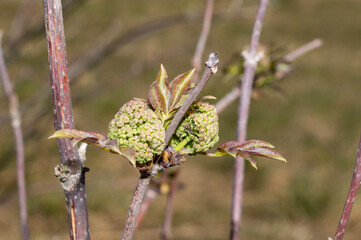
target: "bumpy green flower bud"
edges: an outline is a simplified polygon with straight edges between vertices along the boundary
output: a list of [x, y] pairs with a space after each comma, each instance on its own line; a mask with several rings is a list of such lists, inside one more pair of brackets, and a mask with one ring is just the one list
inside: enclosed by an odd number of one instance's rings
[[214, 106], [208, 103], [204, 102], [197, 102], [192, 105], [186, 114], [184, 118], [177, 129], [171, 140], [170, 145], [177, 151], [183, 154], [195, 154], [200, 152], [204, 152], [211, 148], [219, 139], [218, 133], [219, 133], [218, 121], [218, 117]]
[[144, 99], [136, 99], [128, 102], [122, 106], [109, 125], [109, 131], [108, 135], [109, 139], [117, 139], [120, 147], [129, 147], [135, 150], [136, 154], [136, 166], [144, 166], [152, 160], [154, 154], [161, 154], [164, 147], [165, 130], [162, 123], [146, 102]]

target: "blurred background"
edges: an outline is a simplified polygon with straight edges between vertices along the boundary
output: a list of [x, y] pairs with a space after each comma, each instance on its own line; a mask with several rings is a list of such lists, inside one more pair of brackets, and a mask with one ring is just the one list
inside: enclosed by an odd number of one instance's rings
[[[245, 189], [242, 231], [242, 239], [298, 240], [323, 239], [334, 235], [353, 173], [361, 127], [361, 103], [360, 99], [361, 79], [361, 27], [360, 2], [355, 0], [273, 0], [268, 7], [260, 43], [285, 47], [287, 53], [316, 38], [321, 38], [325, 45], [295, 60], [295, 70], [280, 84], [282, 95], [271, 89], [264, 89], [261, 97], [252, 101], [249, 123], [248, 139], [261, 139], [272, 143], [287, 160], [288, 164], [266, 159], [258, 159], [258, 171], [246, 164]], [[205, 1], [179, 0], [168, 1], [126, 0], [63, 0], [63, 7], [75, 125], [77, 129], [106, 134], [109, 121], [123, 104], [134, 97], [146, 98], [148, 87], [155, 78], [161, 63], [165, 65], [170, 78], [189, 70], [197, 41], [201, 30]], [[54, 131], [51, 105], [46, 39], [44, 30], [42, 1], [28, 0], [0, 0], [0, 29], [4, 30], [3, 47], [10, 77], [13, 82], [21, 104], [23, 130], [25, 141], [26, 173], [30, 230], [32, 239], [68, 239], [68, 226], [63, 191], [52, 170], [60, 162], [56, 141], [47, 139]], [[228, 239], [229, 222], [233, 168], [233, 158], [208, 159], [203, 157], [189, 157], [181, 173], [182, 189], [177, 193], [173, 224], [173, 239]], [[90, 168], [86, 181], [91, 235], [93, 239], [119, 239], [133, 190], [140, 175], [125, 159], [89, 146], [85, 165]], [[215, 13], [203, 60], [212, 51], [218, 51], [221, 70], [226, 67], [232, 57], [248, 45], [259, 1], [248, 0], [215, 1]], [[16, 167], [13, 136], [4, 88], [0, 84], [0, 239], [21, 239], [16, 182]], [[167, 197], [161, 195], [151, 206], [133, 239], [158, 239]], [[220, 114], [220, 143], [236, 137], [237, 102], [231, 105]], [[236, 79], [225, 81], [223, 72], [219, 71], [210, 81], [202, 94], [213, 95], [220, 99], [237, 84]], [[361, 201], [356, 201], [345, 236], [349, 240], [359, 238], [361, 226]], [[102, 51], [96, 60], [88, 56], [93, 51]]]

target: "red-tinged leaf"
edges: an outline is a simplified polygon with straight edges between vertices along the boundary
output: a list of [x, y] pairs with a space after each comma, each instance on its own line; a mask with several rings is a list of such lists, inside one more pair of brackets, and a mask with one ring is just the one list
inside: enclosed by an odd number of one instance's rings
[[231, 156], [236, 157], [237, 152], [238, 150], [234, 148], [238, 145], [239, 145], [239, 142], [235, 141], [229, 141], [225, 143], [220, 146], [217, 150], [217, 151], [229, 153]]
[[154, 81], [149, 89], [148, 94], [148, 99], [150, 103], [153, 108], [153, 109], [157, 110], [161, 110], [161, 104], [159, 100], [160, 99], [160, 95], [159, 97], [158, 94], [155, 88], [155, 83]]
[[155, 85], [155, 90], [157, 91], [157, 95], [160, 103], [161, 105], [161, 110], [165, 113], [167, 114], [169, 109], [171, 94], [169, 86], [167, 82], [167, 73], [163, 65], [161, 65], [161, 69], [159, 73], [158, 74]]
[[257, 171], [257, 164], [256, 160], [255, 160], [251, 157], [249, 153], [240, 151], [237, 154], [237, 156], [243, 157], [245, 159], [249, 161], [253, 168], [254, 167]]
[[76, 138], [80, 139], [85, 138], [106, 139], [107, 138], [103, 135], [99, 133], [82, 131], [73, 129], [63, 129], [56, 131], [54, 134], [49, 137], [49, 139], [54, 138], [61, 138], [59, 139], [67, 138], [72, 139]]
[[172, 94], [170, 104], [171, 108], [173, 108], [181, 98], [184, 93], [189, 89], [190, 83], [195, 71], [195, 68], [185, 73], [179, 75], [171, 81], [172, 90]]
[[222, 150], [217, 149], [215, 153], [202, 153], [205, 155], [209, 157], [220, 157], [228, 155], [233, 157], [235, 158], [238, 156], [242, 157], [250, 162], [251, 165], [256, 169], [257, 169], [257, 164], [256, 160], [255, 160], [246, 152], [239, 151], [237, 152], [233, 151], [225, 152]]
[[135, 150], [126, 147], [120, 148], [119, 147], [117, 140], [110, 140], [102, 134], [93, 132], [89, 132], [72, 129], [62, 129], [57, 131], [51, 136], [49, 138], [69, 139], [74, 141], [73, 143], [74, 145], [79, 142], [83, 142], [89, 144], [94, 145], [109, 152], [125, 156], [129, 160], [134, 167], [136, 162], [135, 159]]
[[261, 156], [273, 159], [282, 161], [287, 162], [285, 158], [282, 155], [275, 151], [271, 149], [267, 148], [262, 148], [254, 147], [256, 148], [251, 148], [246, 150], [245, 152], [249, 153], [251, 155]]
[[239, 150], [244, 151], [251, 148], [262, 148], [260, 147], [267, 148], [273, 148], [275, 147], [271, 144], [267, 142], [260, 140], [248, 140], [234, 147], [237, 148]]

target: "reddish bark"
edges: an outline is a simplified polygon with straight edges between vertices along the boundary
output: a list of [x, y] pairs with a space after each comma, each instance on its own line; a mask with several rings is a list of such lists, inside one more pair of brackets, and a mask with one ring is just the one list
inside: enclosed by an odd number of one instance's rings
[[[67, 64], [67, 60], [65, 39], [62, 12], [61, 0], [44, 0], [44, 15], [47, 39], [48, 47], [48, 56], [52, 94], [54, 125], [55, 130], [64, 129], [74, 129], [70, 91]], [[68, 214], [70, 234], [70, 239], [90, 239], [89, 232], [87, 206], [83, 166], [79, 156], [77, 147], [73, 147], [72, 142], [66, 139], [58, 139], [58, 145], [62, 165], [68, 165], [71, 174], [81, 173], [81, 176], [77, 184], [70, 190], [65, 190], [67, 208]]]

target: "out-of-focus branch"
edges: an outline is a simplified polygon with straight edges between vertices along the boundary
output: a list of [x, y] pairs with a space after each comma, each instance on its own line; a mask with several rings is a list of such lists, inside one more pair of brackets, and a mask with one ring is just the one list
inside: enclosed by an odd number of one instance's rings
[[197, 43], [196, 49], [192, 60], [192, 65], [196, 70], [196, 71], [192, 80], [194, 82], [198, 81], [198, 76], [199, 70], [201, 66], [201, 60], [206, 44], [210, 30], [211, 25], [214, 6], [214, 0], [207, 0], [205, 11], [201, 33]]
[[[35, 24], [31, 27], [24, 27], [29, 16], [29, 15], [34, 14], [28, 9], [34, 4], [34, 0], [26, 0], [21, 3], [18, 9], [13, 20], [11, 28], [12, 33], [7, 43], [7, 48], [8, 52], [6, 59], [8, 61], [12, 61], [19, 49], [19, 46], [23, 45], [27, 41], [38, 36], [44, 32], [43, 22], [41, 21]], [[63, 0], [63, 11], [65, 15], [68, 15], [76, 10], [86, 0]]]
[[334, 238], [334, 240], [342, 240], [344, 235], [349, 218], [351, 214], [352, 209], [354, 202], [356, 199], [358, 190], [360, 186], [361, 178], [361, 137], [360, 140], [358, 148], [357, 158], [351, 183], [350, 187], [342, 213], [340, 219]]
[[240, 95], [240, 91], [239, 87], [235, 87], [221, 99], [215, 104], [216, 109], [218, 114], [223, 111], [226, 107], [236, 100]]
[[33, 4], [34, 0], [23, 0], [17, 10], [11, 24], [9, 36], [9, 47], [11, 50], [21, 37], [24, 31], [24, 26], [31, 12], [31, 8]]
[[285, 56], [284, 55], [284, 60], [291, 62], [303, 55], [307, 54], [307, 53], [316, 49], [322, 46], [323, 45], [323, 41], [320, 39], [314, 39], [314, 40], [302, 46], [291, 52]]
[[151, 203], [157, 198], [159, 194], [158, 187], [150, 187], [146, 192], [145, 196], [142, 203], [141, 204], [137, 220], [136, 221], [135, 230], [138, 228], [144, 217]]
[[[250, 48], [245, 57], [245, 61], [244, 66], [245, 70], [241, 84], [241, 94], [238, 113], [237, 136], [237, 141], [242, 142], [246, 140], [247, 127], [249, 112], [254, 74], [259, 59], [259, 55], [256, 51], [259, 41], [264, 17], [268, 3], [268, 0], [261, 0], [257, 14], [251, 38]], [[231, 222], [230, 239], [235, 240], [240, 239], [240, 230], [242, 207], [244, 171], [244, 166], [245, 160], [241, 157], [237, 157], [235, 162], [234, 171], [234, 176], [231, 211]]]
[[75, 79], [77, 78], [88, 69], [93, 66], [97, 63], [102, 59], [114, 52], [114, 50], [127, 43], [132, 42], [137, 38], [152, 32], [174, 25], [183, 21], [187, 19], [187, 16], [183, 14], [177, 14], [150, 21], [142, 24], [116, 36], [112, 39], [105, 43], [96, 47], [88, 52], [82, 57], [73, 64], [70, 69], [70, 75]]
[[[50, 76], [52, 95], [54, 123], [55, 130], [64, 129], [74, 129], [73, 117], [67, 66], [67, 59], [62, 10], [61, 0], [43, 0], [44, 10], [44, 16], [48, 48], [48, 57], [50, 72]], [[83, 164], [79, 155], [77, 147], [73, 146], [71, 140], [67, 139], [58, 139], [59, 152], [62, 164], [56, 167], [56, 174], [60, 179], [65, 192], [69, 224], [70, 236], [71, 239], [90, 239], [85, 184], [85, 172], [83, 168]]]
[[11, 121], [14, 134], [16, 151], [17, 173], [17, 179], [18, 191], [20, 214], [20, 220], [23, 238], [25, 240], [29, 240], [30, 238], [28, 226], [27, 205], [26, 189], [25, 176], [25, 169], [24, 146], [23, 137], [21, 127], [21, 117], [18, 104], [18, 99], [15, 93], [12, 85], [7, 71], [2, 48], [1, 44], [2, 36], [2, 32], [0, 29], [0, 71], [1, 77], [8, 100], [9, 104], [9, 109], [10, 115], [12, 120]]
[[162, 228], [161, 237], [162, 240], [167, 240], [171, 238], [172, 221], [173, 215], [174, 206], [175, 198], [175, 194], [178, 188], [178, 184], [180, 175], [180, 168], [175, 171], [172, 181], [170, 191], [168, 195], [166, 206], [164, 221]]
[[[284, 56], [283, 59], [286, 61], [291, 62], [304, 55], [322, 46], [323, 42], [321, 39], [314, 39], [314, 40], [299, 47], [293, 51]], [[241, 92], [238, 86], [233, 88], [233, 89], [217, 102], [216, 107], [218, 114], [222, 111], [227, 107], [239, 97]], [[291, 68], [289, 71], [285, 72], [282, 76], [283, 77], [290, 73], [292, 70]]]
[[[141, 204], [143, 200], [146, 191], [149, 185], [151, 178], [160, 170], [160, 166], [156, 161], [153, 165], [152, 169], [147, 172], [142, 172], [130, 204], [127, 217], [124, 231], [121, 240], [130, 240], [134, 232], [136, 222]], [[206, 68], [200, 80], [194, 89], [192, 90], [187, 99], [182, 106], [178, 111], [169, 126], [166, 131], [165, 138], [165, 146], [167, 146], [178, 125], [190, 106], [198, 96], [212, 75], [216, 73], [218, 64], [217, 54], [211, 53], [206, 64]]]

